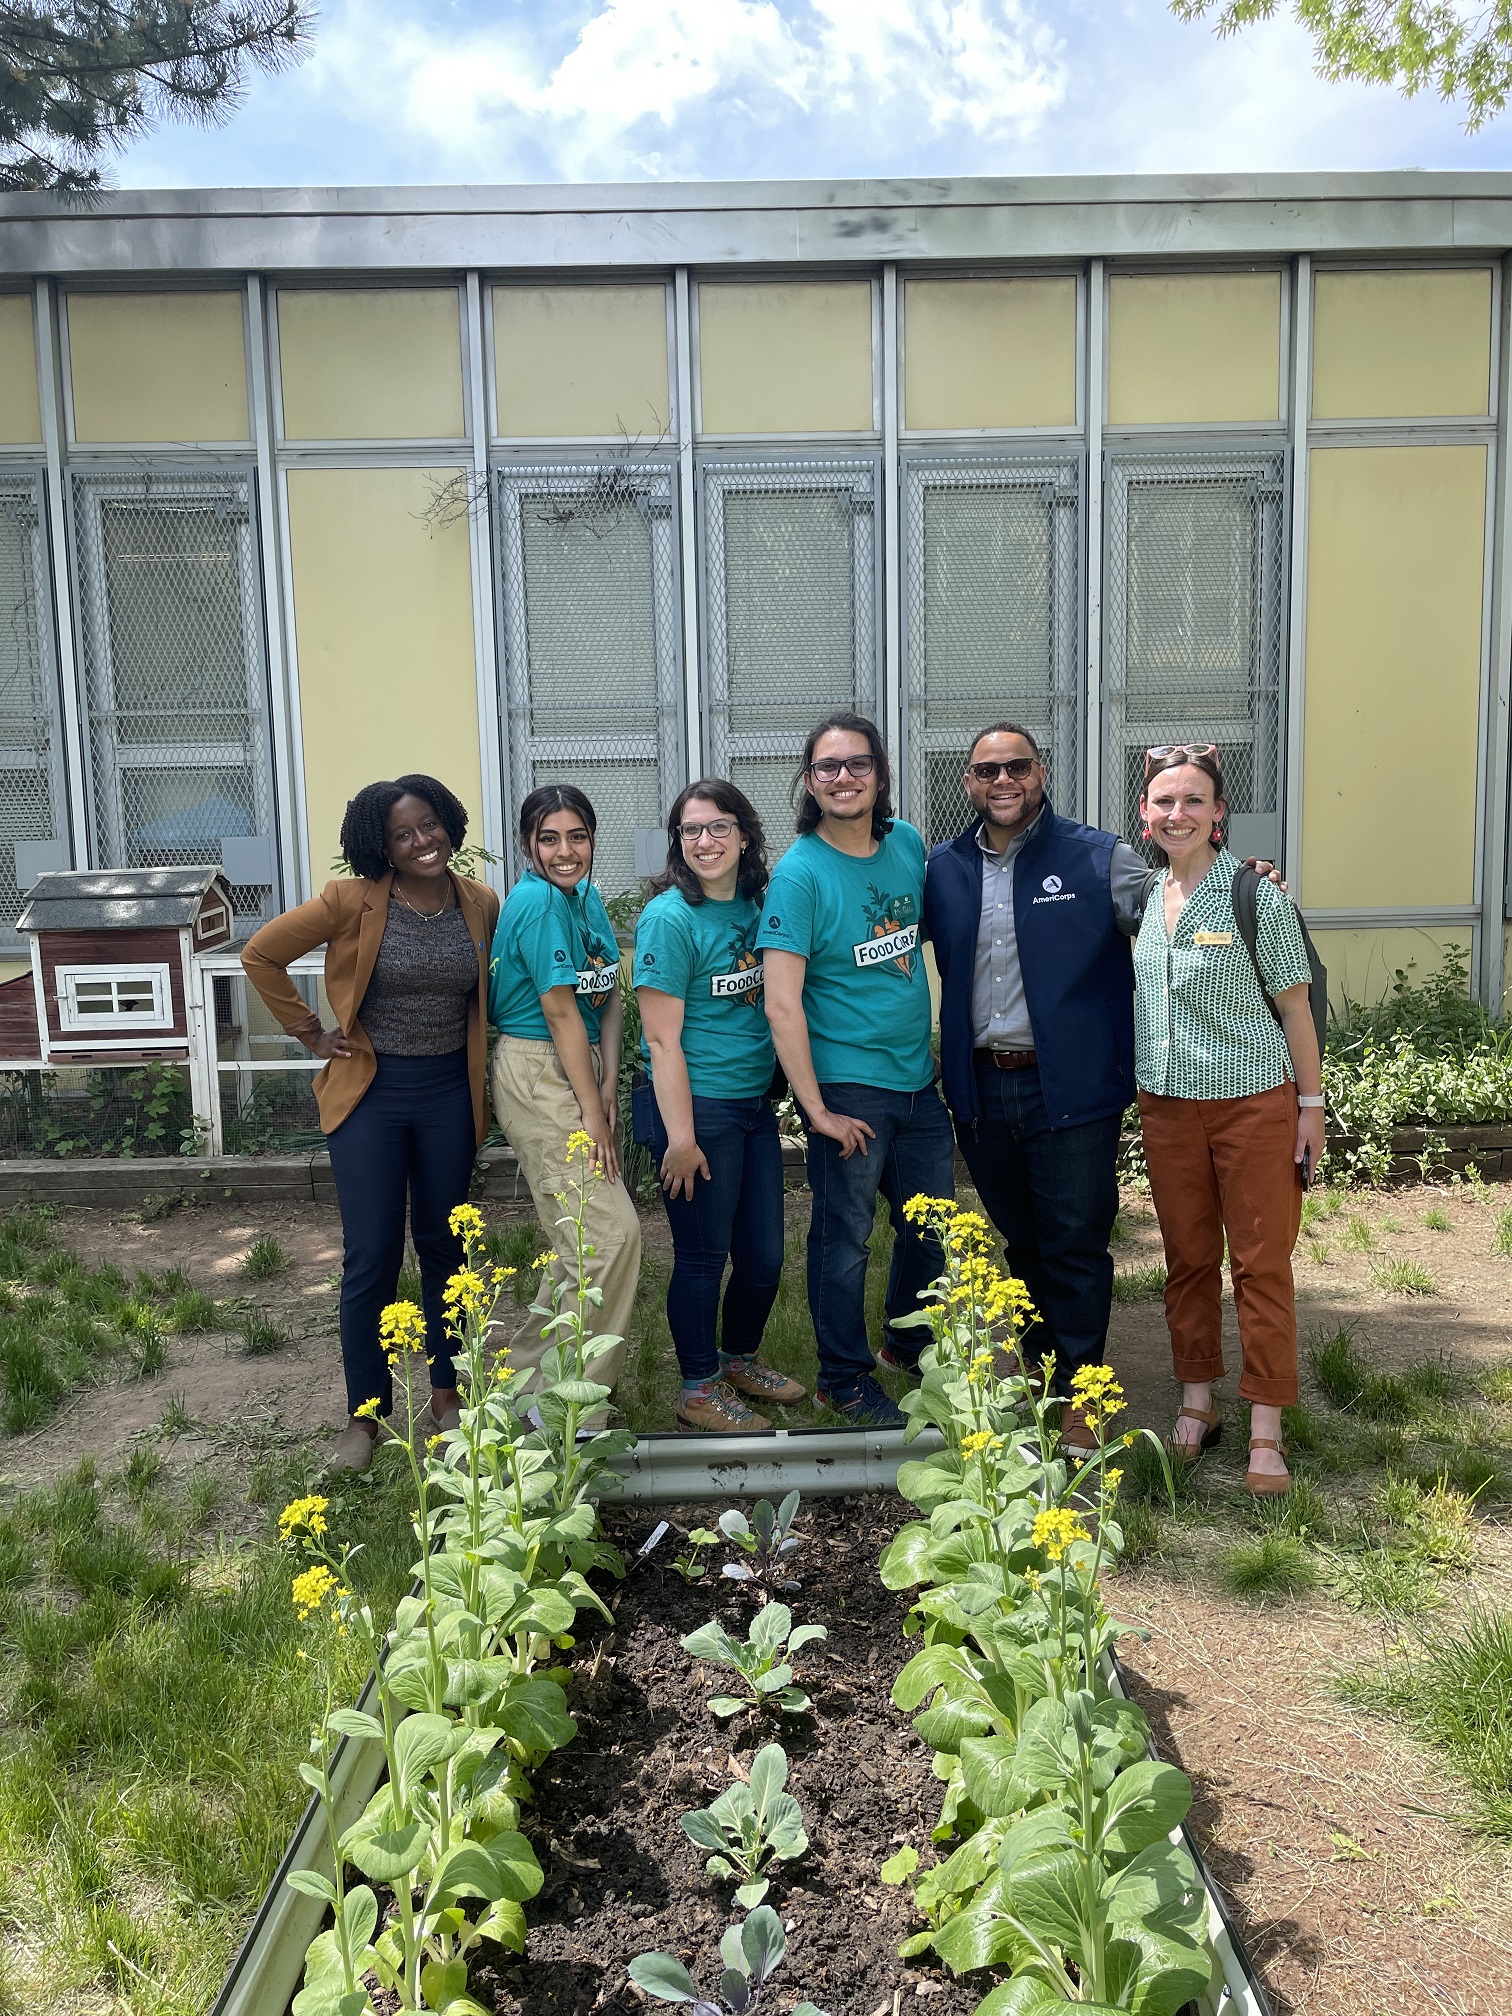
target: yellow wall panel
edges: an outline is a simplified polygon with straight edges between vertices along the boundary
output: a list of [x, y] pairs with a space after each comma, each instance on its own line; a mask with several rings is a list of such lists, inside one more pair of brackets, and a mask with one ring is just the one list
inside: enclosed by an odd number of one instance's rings
[[432, 469], [292, 469], [288, 486], [299, 688], [312, 880], [317, 888], [325, 881], [347, 799], [365, 782], [419, 769], [445, 780], [467, 806], [477, 831], [480, 818], [480, 768], [468, 524], [464, 521], [432, 528], [421, 521], [436, 484], [452, 472]]
[[[1486, 449], [1471, 444], [1314, 449], [1310, 460], [1304, 749], [1303, 898], [1312, 907], [1424, 906], [1467, 903], [1472, 896], [1481, 641]], [[1433, 809], [1404, 835], [1403, 806], [1407, 800]]]
[[1315, 279], [1313, 353], [1313, 413], [1316, 418], [1453, 416], [1486, 415], [1489, 410], [1491, 283], [1488, 269], [1451, 271], [1322, 272]]
[[31, 974], [32, 970], [30, 960], [0, 959], [0, 984]]
[[82, 442], [240, 442], [249, 439], [242, 294], [226, 290], [213, 292], [70, 294], [66, 305], [75, 440]]
[[1221, 422], [1276, 422], [1280, 416], [1280, 274], [1275, 272], [1246, 274], [1114, 275], [1109, 288], [1108, 420], [1115, 425]]
[[743, 434], [866, 431], [873, 427], [872, 326], [871, 286], [867, 281], [705, 284], [698, 289], [702, 429], [705, 433]]
[[660, 285], [561, 287], [500, 287], [493, 290], [494, 353], [498, 431], [508, 437], [624, 436], [652, 441], [668, 430], [670, 414], [666, 290]]
[[1076, 419], [1076, 281], [1069, 276], [1025, 279], [911, 280], [905, 283], [904, 322], [905, 372], [904, 424], [911, 428], [944, 429], [1074, 426]]
[[10, 444], [35, 443], [41, 440], [40, 412], [36, 368], [32, 295], [26, 293], [0, 294], [0, 441]]
[[464, 431], [459, 293], [454, 287], [326, 290], [281, 290], [278, 297], [278, 326], [284, 436], [290, 440], [460, 439]]
[[1328, 974], [1329, 1004], [1336, 1014], [1342, 1013], [1346, 1002], [1375, 1004], [1389, 993], [1397, 971], [1407, 969], [1412, 984], [1419, 985], [1439, 968], [1448, 945], [1457, 944], [1469, 954], [1470, 932], [1468, 925], [1459, 929], [1447, 928], [1426, 929], [1399, 927], [1378, 929], [1314, 930], [1312, 934]]

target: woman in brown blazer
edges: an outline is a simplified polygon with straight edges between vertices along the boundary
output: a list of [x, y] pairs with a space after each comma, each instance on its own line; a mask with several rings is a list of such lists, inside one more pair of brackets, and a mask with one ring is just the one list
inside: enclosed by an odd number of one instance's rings
[[[365, 786], [347, 805], [339, 839], [354, 878], [329, 881], [320, 895], [267, 923], [248, 943], [241, 957], [246, 975], [288, 1034], [328, 1061], [313, 1083], [342, 1213], [344, 1241], [340, 1326], [350, 1420], [335, 1444], [330, 1469], [365, 1470], [379, 1429], [368, 1408], [387, 1416], [392, 1403], [391, 1374], [378, 1336], [381, 1310], [394, 1299], [403, 1256], [406, 1198], [420, 1271], [431, 1373], [431, 1409], [439, 1428], [456, 1426], [459, 1401], [442, 1305], [444, 1283], [462, 1261], [462, 1245], [449, 1229], [449, 1212], [468, 1197], [476, 1150], [487, 1129], [486, 1069], [489, 950], [500, 907], [497, 893], [448, 866], [465, 835], [468, 814], [453, 794], [433, 777], [414, 774]], [[290, 981], [288, 964], [324, 943], [325, 989], [339, 1026], [327, 1031]]]

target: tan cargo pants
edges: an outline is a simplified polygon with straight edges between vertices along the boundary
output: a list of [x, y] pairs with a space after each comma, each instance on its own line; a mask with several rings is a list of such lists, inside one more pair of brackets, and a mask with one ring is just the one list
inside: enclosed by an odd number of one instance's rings
[[[558, 1224], [569, 1212], [562, 1193], [571, 1201], [578, 1174], [566, 1155], [566, 1138], [581, 1126], [580, 1107], [552, 1042], [505, 1036], [498, 1038], [491, 1061], [491, 1087], [495, 1114], [509, 1141], [531, 1191], [538, 1218], [555, 1255], [549, 1270], [559, 1282], [575, 1278], [575, 1233], [571, 1224]], [[590, 1284], [603, 1292], [602, 1308], [583, 1307], [591, 1332], [617, 1335], [622, 1341], [592, 1366], [590, 1376], [598, 1383], [615, 1387], [621, 1374], [639, 1276], [641, 1237], [637, 1213], [622, 1180], [609, 1183], [597, 1178], [588, 1185], [584, 1213], [586, 1243], [593, 1249], [588, 1271]], [[511, 1369], [536, 1371], [548, 1346], [532, 1320], [511, 1347]], [[596, 1075], [602, 1076], [601, 1054], [596, 1044], [591, 1050]]]

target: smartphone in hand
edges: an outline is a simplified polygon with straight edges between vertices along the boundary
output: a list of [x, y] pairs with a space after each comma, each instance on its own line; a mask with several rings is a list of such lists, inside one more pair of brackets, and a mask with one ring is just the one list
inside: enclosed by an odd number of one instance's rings
[[1311, 1187], [1312, 1173], [1312, 1151], [1309, 1143], [1304, 1148], [1302, 1157], [1298, 1167], [1301, 1186], [1305, 1192]]

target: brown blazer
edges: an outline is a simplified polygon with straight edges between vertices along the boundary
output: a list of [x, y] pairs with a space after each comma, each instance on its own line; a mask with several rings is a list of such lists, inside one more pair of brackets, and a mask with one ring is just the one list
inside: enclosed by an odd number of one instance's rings
[[[351, 1113], [376, 1077], [376, 1055], [358, 1016], [385, 931], [393, 872], [376, 881], [359, 878], [330, 880], [320, 895], [272, 919], [251, 937], [240, 956], [246, 977], [289, 1035], [307, 1043], [322, 1028], [287, 973], [289, 962], [325, 944], [325, 989], [340, 1029], [352, 1046], [352, 1056], [330, 1058], [313, 1081], [322, 1130], [329, 1135]], [[448, 871], [478, 952], [478, 990], [469, 1004], [467, 1049], [477, 1142], [481, 1145], [488, 1128], [487, 1078], [487, 998], [492, 940], [500, 909], [500, 897], [485, 884]]]

